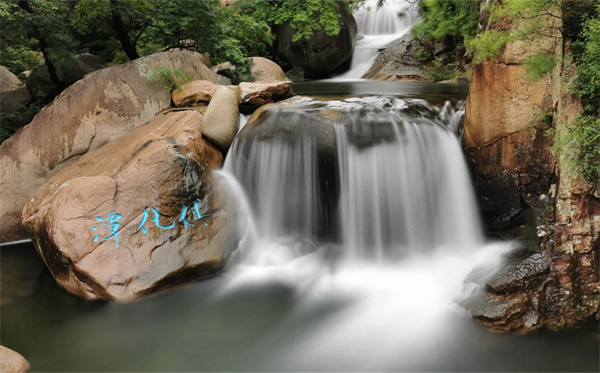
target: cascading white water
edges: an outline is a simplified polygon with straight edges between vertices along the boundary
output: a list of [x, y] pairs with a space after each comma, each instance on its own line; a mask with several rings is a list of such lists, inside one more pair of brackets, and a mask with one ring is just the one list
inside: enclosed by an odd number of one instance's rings
[[387, 44], [401, 37], [408, 32], [418, 19], [418, 14], [407, 0], [389, 0], [385, 2], [379, 8], [377, 0], [367, 0], [363, 6], [354, 13], [358, 28], [358, 33], [360, 37], [356, 44], [351, 63], [350, 69], [345, 73], [335, 79], [360, 79], [369, 69], [373, 63], [380, 49], [384, 48]]
[[[468, 251], [482, 244], [478, 218], [466, 167], [454, 127], [462, 111], [456, 109], [449, 103], [433, 110], [420, 100], [404, 100], [381, 97], [367, 97], [325, 102], [309, 101], [265, 113], [258, 126], [236, 140], [225, 167], [237, 177], [248, 193], [255, 216], [260, 237], [273, 241], [287, 236], [299, 241], [308, 241], [314, 249], [314, 240], [334, 241], [342, 245], [344, 258], [388, 260], [416, 252], [427, 252], [448, 246], [454, 251]], [[330, 124], [314, 118], [331, 109], [349, 121]]]
[[[411, 117], [402, 111], [410, 106], [403, 100], [384, 100], [377, 98], [378, 105], [390, 106], [387, 110], [376, 109], [356, 115], [351, 126], [336, 125], [340, 163], [341, 185], [340, 207], [344, 245], [356, 256], [373, 256], [383, 260], [390, 257], [390, 251], [422, 251], [445, 246], [460, 250], [469, 250], [481, 244], [481, 236], [469, 179], [458, 142], [448, 127], [455, 116], [452, 112], [441, 112], [448, 116], [439, 118], [445, 127], [431, 119]], [[377, 127], [383, 127], [379, 131], [392, 131], [392, 136], [388, 141], [372, 146], [361, 144], [366, 136], [377, 136]]]
[[[241, 261], [227, 272], [229, 281], [222, 289], [221, 297], [276, 287], [288, 288], [299, 301], [286, 317], [292, 325], [311, 320], [286, 341], [265, 365], [264, 369], [319, 370], [440, 370], [440, 363], [434, 359], [423, 361], [441, 350], [441, 362], [457, 353], [455, 343], [461, 336], [460, 325], [470, 319], [456, 303], [465, 289], [463, 281], [475, 266], [498, 259], [510, 246], [484, 244], [480, 230], [472, 190], [456, 132], [457, 120], [464, 109], [448, 103], [437, 108], [420, 100], [377, 97], [324, 101], [307, 100], [268, 112], [256, 124], [251, 121], [234, 143], [226, 171], [234, 174], [244, 188], [257, 223], [256, 241], [246, 249]], [[320, 114], [334, 121], [332, 126], [318, 120]], [[335, 164], [334, 176], [326, 167], [328, 162]], [[335, 137], [332, 151], [330, 135]]]

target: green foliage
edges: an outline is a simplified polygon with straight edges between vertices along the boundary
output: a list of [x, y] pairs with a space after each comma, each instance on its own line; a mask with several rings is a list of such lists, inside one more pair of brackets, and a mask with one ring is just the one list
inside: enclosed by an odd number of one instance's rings
[[414, 26], [411, 32], [414, 36], [419, 36], [444, 42], [453, 41], [455, 42], [469, 40], [476, 36], [479, 13], [479, 6], [477, 0], [420, 0], [418, 8], [422, 18], [421, 22]]
[[[477, 38], [468, 40], [466, 44], [468, 53], [475, 56], [475, 60], [479, 62], [484, 62], [484, 61], [497, 58], [502, 50], [511, 39], [510, 35], [504, 31], [492, 30], [482, 34]], [[473, 51], [477, 51], [476, 55]]]
[[42, 106], [34, 104], [27, 106], [16, 104], [6, 101], [0, 101], [0, 123], [2, 124], [0, 127], [0, 144], [14, 134], [20, 128], [30, 123], [34, 116], [41, 110]]
[[445, 64], [440, 61], [433, 61], [424, 67], [427, 73], [430, 80], [434, 82], [437, 82], [445, 80], [452, 79], [460, 75], [461, 73], [460, 67], [456, 64], [453, 63]]
[[529, 81], [533, 82], [538, 81], [548, 74], [555, 66], [555, 59], [547, 53], [543, 51], [541, 51], [527, 58], [524, 63], [525, 67], [526, 76]]
[[577, 68], [577, 75], [571, 89], [573, 93], [582, 98], [585, 113], [591, 115], [596, 114], [600, 111], [599, 107], [600, 97], [600, 3], [596, 3], [595, 14], [585, 15], [582, 23], [582, 30], [577, 41], [573, 43], [573, 50]]
[[[222, 7], [219, 0], [188, 1], [162, 0], [145, 1], [139, 0], [119, 0], [112, 4], [109, 0], [63, 1], [30, 1], [25, 2], [31, 11], [27, 10], [17, 2], [0, 2], [0, 20], [2, 24], [0, 64], [6, 65], [16, 73], [32, 67], [32, 60], [27, 56], [36, 56], [40, 50], [58, 68], [68, 70], [74, 61], [73, 56], [81, 51], [87, 51], [90, 45], [110, 64], [126, 62], [132, 56], [124, 44], [130, 44], [137, 55], [143, 56], [164, 50], [179, 48], [202, 52], [208, 52], [215, 63], [230, 61], [238, 67], [238, 72], [250, 80], [250, 68], [244, 57], [268, 55], [272, 39], [270, 27], [264, 22], [230, 8]], [[123, 28], [116, 27], [120, 23]]]
[[557, 150], [568, 156], [571, 166], [589, 181], [594, 182], [600, 180], [600, 3], [596, 2], [593, 9], [585, 6], [581, 7], [580, 30], [577, 40], [573, 44], [573, 52], [577, 67], [577, 74], [569, 89], [582, 100], [583, 109], [575, 119], [575, 124], [568, 127], [568, 134], [555, 138]]
[[172, 70], [170, 67], [162, 66], [157, 68], [150, 71], [149, 77], [151, 84], [165, 89], [176, 90], [181, 93], [183, 83], [184, 84], [193, 81], [193, 76], [189, 73], [187, 73], [179, 69]]
[[284, 23], [289, 22], [292, 28], [296, 31], [292, 40], [297, 41], [304, 38], [309, 38], [317, 31], [324, 29], [328, 35], [338, 35], [341, 29], [341, 16], [338, 11], [340, 6], [349, 9], [352, 2], [346, 1], [324, 0], [299, 0], [295, 1], [275, 0], [271, 1], [257, 0], [250, 0], [238, 3], [237, 7], [242, 11], [252, 15], [256, 19], [264, 22], [272, 26], [280, 25]]
[[579, 175], [590, 181], [595, 181], [600, 180], [600, 118], [581, 114], [575, 118], [575, 122], [567, 128], [567, 132], [562, 134], [555, 134], [555, 141], [554, 148], [557, 153], [566, 157], [567, 165]]
[[414, 57], [421, 61], [428, 61], [434, 58], [432, 54], [428, 49], [424, 47], [419, 47], [414, 53]]

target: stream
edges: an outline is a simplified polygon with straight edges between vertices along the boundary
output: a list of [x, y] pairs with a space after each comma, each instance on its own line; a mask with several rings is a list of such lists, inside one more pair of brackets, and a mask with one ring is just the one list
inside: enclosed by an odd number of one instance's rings
[[[252, 135], [250, 122], [235, 139], [222, 171], [217, 171], [240, 206], [249, 229], [227, 267], [214, 276], [127, 304], [82, 300], [60, 289], [29, 242], [1, 246], [1, 343], [27, 357], [34, 372], [174, 371], [283, 372], [315, 371], [524, 372], [600, 371], [600, 343], [598, 322], [589, 322], [561, 332], [541, 330], [525, 335], [495, 334], [478, 325], [458, 303], [475, 290], [463, 281], [476, 266], [491, 266], [518, 243], [490, 241], [483, 237], [471, 182], [460, 145], [461, 121], [468, 86], [425, 83], [360, 81], [365, 62], [375, 57], [368, 53], [355, 59], [351, 74], [334, 80], [294, 83], [295, 94], [305, 97], [297, 102], [268, 112], [261, 125], [269, 135]], [[327, 133], [332, 139], [324, 149], [321, 123], [315, 120], [324, 110], [335, 118], [352, 118], [331, 123]], [[396, 35], [406, 32], [414, 18], [407, 15], [405, 24], [384, 33]], [[378, 31], [367, 31], [358, 23], [365, 35], [378, 35]], [[390, 10], [397, 13], [398, 0]]]

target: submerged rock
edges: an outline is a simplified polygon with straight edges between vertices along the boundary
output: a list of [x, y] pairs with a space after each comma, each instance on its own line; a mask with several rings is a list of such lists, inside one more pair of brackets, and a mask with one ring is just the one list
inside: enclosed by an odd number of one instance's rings
[[215, 75], [191, 53], [181, 52], [164, 52], [140, 58], [129, 63], [95, 71], [68, 88], [33, 119], [31, 123], [0, 145], [0, 242], [8, 242], [26, 238], [26, 234], [21, 225], [21, 211], [29, 196], [57, 172], [89, 151], [100, 147], [154, 117], [157, 113], [171, 105], [171, 90], [151, 84], [150, 74], [153, 69], [163, 67], [182, 70], [191, 74], [196, 79], [216, 81]]
[[5, 373], [20, 373], [28, 371], [30, 369], [30, 365], [24, 357], [18, 353], [6, 347], [0, 345], [0, 372]]
[[239, 242], [234, 212], [217, 177], [210, 171], [221, 166], [223, 157], [220, 153], [201, 137], [202, 115], [194, 110], [171, 112], [159, 115], [149, 122], [101, 148], [86, 154], [54, 176], [31, 197], [23, 210], [23, 223], [31, 235], [34, 244], [59, 285], [74, 294], [86, 299], [129, 300], [154, 291], [214, 273], [223, 267]]

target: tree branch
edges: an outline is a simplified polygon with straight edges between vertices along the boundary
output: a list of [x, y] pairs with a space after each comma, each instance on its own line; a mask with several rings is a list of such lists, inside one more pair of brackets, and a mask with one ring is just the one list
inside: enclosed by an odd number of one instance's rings
[[[48, 71], [51, 80], [60, 93], [66, 88], [60, 79], [58, 75], [56, 67], [52, 60], [49, 56], [48, 52], [49, 44], [44, 35], [39, 29], [39, 28], [35, 21], [32, 21], [32, 25], [40, 46]], [[27, 0], [20, 0], [17, 5], [27, 13], [34, 16], [36, 12], [31, 8], [31, 6]]]
[[120, 15], [119, 8], [117, 0], [110, 0], [111, 12], [113, 23], [114, 28], [125, 53], [130, 60], [136, 59], [140, 57], [134, 44], [132, 44], [127, 31]]

